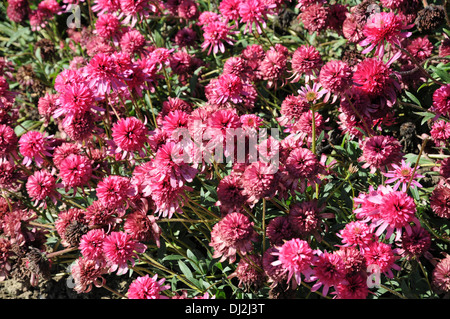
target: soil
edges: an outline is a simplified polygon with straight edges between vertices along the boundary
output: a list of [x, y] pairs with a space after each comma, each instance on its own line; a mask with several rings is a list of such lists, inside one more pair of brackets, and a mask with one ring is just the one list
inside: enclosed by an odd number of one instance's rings
[[[32, 287], [14, 279], [10, 279], [0, 282], [0, 299], [119, 299], [120, 297], [104, 288], [93, 287], [89, 293], [85, 293], [79, 294], [67, 285], [67, 277], [61, 277], [45, 281], [41, 280], [36, 287]], [[107, 283], [110, 288], [124, 295], [128, 286], [127, 281], [117, 276], [109, 278], [105, 278]]]

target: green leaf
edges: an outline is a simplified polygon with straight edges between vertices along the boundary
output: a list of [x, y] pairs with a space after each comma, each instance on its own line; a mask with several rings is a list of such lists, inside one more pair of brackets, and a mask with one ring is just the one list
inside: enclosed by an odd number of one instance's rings
[[448, 71], [448, 69], [439, 68], [432, 66], [430, 67], [433, 71], [441, 80], [447, 82], [445, 83], [450, 83], [450, 75]]
[[189, 268], [183, 261], [179, 260], [178, 263], [178, 267], [179, 265], [180, 269], [182, 272], [186, 277], [189, 280], [193, 279], [193, 275], [190, 269]]
[[417, 97], [412, 94], [411, 92], [405, 91], [405, 93], [408, 97], [409, 99], [415, 103], [420, 106], [422, 106], [420, 102]]

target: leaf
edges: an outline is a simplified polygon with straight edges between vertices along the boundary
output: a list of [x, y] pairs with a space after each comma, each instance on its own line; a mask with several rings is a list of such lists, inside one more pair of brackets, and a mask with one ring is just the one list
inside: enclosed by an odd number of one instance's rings
[[439, 78], [447, 83], [450, 83], [450, 75], [448, 71], [448, 69], [437, 68], [437, 67], [432, 66], [430, 67], [437, 76], [439, 76]]
[[409, 98], [409, 99], [417, 104], [417, 105], [422, 106], [420, 102], [417, 98], [417, 97], [412, 94], [411, 92], [405, 91], [405, 93]]
[[186, 277], [189, 280], [193, 279], [193, 275], [190, 269], [189, 268], [183, 261], [179, 260], [178, 263], [178, 267], [179, 265], [180, 269], [182, 272]]

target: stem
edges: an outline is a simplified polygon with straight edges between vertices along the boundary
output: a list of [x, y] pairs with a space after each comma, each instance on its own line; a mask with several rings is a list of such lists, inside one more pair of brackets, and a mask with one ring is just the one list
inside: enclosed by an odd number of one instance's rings
[[266, 242], [265, 244], [266, 238], [266, 226], [265, 222], [266, 208], [266, 200], [267, 199], [263, 198], [262, 219], [262, 236], [263, 234], [262, 245], [263, 251], [266, 251]]
[[382, 284], [380, 284], [380, 287], [388, 291], [393, 294], [402, 299], [407, 299], [406, 297], [399, 293]]
[[50, 253], [45, 256], [49, 259], [59, 256], [68, 252], [70, 252], [74, 251], [78, 249], [78, 247], [68, 247], [68, 248], [58, 251]]
[[418, 62], [416, 58], [407, 50], [396, 44], [394, 44], [398, 49], [408, 56], [411, 60], [424, 74], [428, 78], [435, 83], [441, 86], [444, 86], [445, 84], [433, 78], [423, 67], [420, 62]]
[[415, 164], [413, 171], [412, 171], [410, 179], [407, 185], [407, 190], [409, 189], [413, 179], [419, 163], [421, 156], [426, 145], [428, 141], [428, 138], [425, 138], [421, 146], [420, 153], [419, 151], [418, 157]]
[[103, 284], [102, 287], [114, 294], [124, 299], [129, 299], [124, 295], [107, 286]]
[[315, 111], [314, 106], [311, 107], [312, 115], [312, 151], [316, 156], [316, 130], [315, 115]]

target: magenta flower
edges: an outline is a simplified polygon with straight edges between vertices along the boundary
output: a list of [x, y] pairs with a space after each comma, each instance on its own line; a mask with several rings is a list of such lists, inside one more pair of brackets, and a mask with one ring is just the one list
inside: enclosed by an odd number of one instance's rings
[[260, 0], [245, 0], [239, 3], [239, 14], [241, 18], [240, 22], [245, 23], [244, 33], [253, 32], [253, 27], [255, 27], [256, 31], [261, 34], [262, 32], [262, 28], [266, 28], [266, 22], [267, 14], [268, 14], [277, 6], [274, 4], [267, 4], [267, 2]]
[[253, 227], [254, 223], [249, 220], [248, 217], [240, 213], [229, 213], [222, 220], [215, 224], [211, 232], [211, 241], [209, 245], [214, 249], [213, 258], [220, 258], [221, 263], [222, 262], [228, 259], [230, 263], [234, 263], [236, 260], [236, 255], [238, 252], [243, 255], [245, 255], [254, 249], [252, 243], [258, 241], [258, 235]]
[[216, 55], [219, 51], [223, 53], [225, 52], [225, 47], [224, 43], [228, 43], [228, 44], [232, 45], [234, 41], [229, 35], [235, 34], [227, 24], [221, 21], [214, 21], [202, 27], [203, 33], [204, 41], [201, 46], [204, 52], [208, 48], [208, 56], [212, 52]]
[[123, 157], [121, 158], [125, 158], [130, 154], [128, 153], [138, 152], [142, 157], [145, 156], [145, 152], [143, 149], [144, 145], [147, 141], [148, 134], [149, 134], [148, 130], [145, 125], [142, 121], [134, 117], [129, 117], [120, 119], [113, 125], [112, 130], [112, 137], [114, 142], [117, 146], [116, 152], [123, 152]]
[[363, 54], [367, 54], [375, 48], [375, 54], [380, 58], [384, 57], [385, 46], [385, 42], [397, 45], [402, 46], [401, 42], [402, 38], [407, 38], [413, 33], [409, 32], [403, 32], [403, 30], [413, 27], [413, 25], [406, 25], [401, 17], [393, 12], [381, 12], [377, 13], [374, 13], [367, 21], [364, 27], [363, 32], [366, 38], [358, 44], [364, 47], [367, 46], [362, 52]]
[[345, 264], [342, 258], [339, 254], [335, 253], [329, 253], [327, 252], [315, 251], [318, 256], [313, 263], [313, 273], [310, 279], [312, 281], [316, 281], [316, 283], [312, 286], [311, 291], [318, 291], [322, 286], [322, 292], [325, 297], [328, 293], [330, 288], [337, 285], [344, 280], [345, 276]]
[[147, 246], [132, 239], [131, 239], [130, 235], [124, 232], [115, 231], [110, 233], [103, 241], [103, 249], [107, 262], [110, 267], [110, 271], [113, 272], [117, 270], [117, 275], [121, 275], [125, 274], [128, 270], [128, 261], [132, 265], [136, 264], [134, 258], [137, 257], [137, 253], [143, 253], [147, 250]]
[[118, 207], [122, 206], [127, 203], [129, 198], [135, 195], [136, 191], [132, 185], [128, 177], [113, 175], [109, 175], [99, 182], [96, 189], [96, 193], [98, 198], [105, 206], [111, 207]]
[[30, 166], [34, 158], [35, 163], [39, 167], [43, 165], [45, 156], [51, 157], [52, 155], [50, 152], [53, 148], [50, 143], [52, 136], [45, 137], [44, 134], [37, 131], [29, 131], [21, 136], [18, 142], [19, 144], [19, 151], [24, 157], [22, 163], [26, 166]]
[[312, 270], [311, 266], [315, 260], [315, 256], [313, 255], [313, 251], [307, 242], [298, 238], [294, 238], [284, 243], [277, 251], [271, 254], [278, 257], [278, 260], [272, 262], [273, 267], [280, 265], [288, 274], [287, 282], [293, 280], [294, 287], [302, 282], [301, 275], [305, 275], [307, 281], [311, 281]]
[[393, 278], [393, 274], [392, 269], [401, 270], [401, 267], [395, 263], [399, 258], [399, 256], [396, 256], [394, 251], [390, 245], [379, 241], [375, 241], [368, 246], [364, 248], [363, 253], [366, 260], [367, 267], [368, 266], [372, 265], [380, 267], [379, 268], [380, 273], [385, 273], [388, 278]]
[[104, 230], [100, 228], [98, 229], [92, 229], [82, 236], [80, 240], [79, 247], [81, 253], [86, 260], [92, 260], [96, 262], [101, 265], [104, 265], [105, 259], [103, 249], [103, 244], [106, 237], [107, 236]]
[[[387, 172], [382, 174], [389, 178], [384, 182], [387, 184], [395, 183], [392, 190], [396, 191], [401, 185], [402, 187], [401, 191], [406, 192], [408, 183], [411, 181], [411, 187], [423, 187], [417, 180], [424, 177], [424, 176], [416, 172], [421, 166], [417, 166], [416, 171], [409, 165], [412, 163], [407, 163], [402, 159], [401, 166], [392, 163], [393, 170]], [[414, 170], [414, 176], [412, 175]]]
[[51, 199], [54, 204], [61, 195], [56, 191], [57, 184], [56, 183], [56, 179], [51, 173], [46, 170], [41, 170], [39, 171], [34, 171], [33, 175], [29, 176], [26, 184], [26, 187], [28, 194], [34, 202], [34, 205], [38, 206], [42, 206], [46, 209], [46, 205], [45, 201], [47, 198]]
[[161, 292], [170, 288], [170, 285], [163, 285], [165, 281], [165, 278], [158, 280], [158, 275], [157, 274], [152, 277], [148, 275], [143, 276], [139, 277], [132, 282], [129, 287], [127, 294], [129, 299], [168, 299], [168, 297], [162, 295]]
[[75, 154], [70, 154], [64, 159], [59, 163], [59, 174], [66, 189], [70, 188], [74, 188], [85, 186], [88, 182], [92, 176], [92, 163], [90, 159], [83, 155]]
[[363, 248], [370, 244], [374, 238], [374, 234], [368, 224], [362, 221], [352, 221], [345, 225], [344, 229], [343, 229], [336, 235], [342, 239], [343, 246], [358, 246], [359, 248]]

